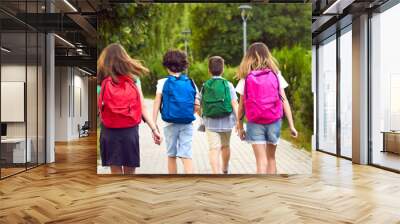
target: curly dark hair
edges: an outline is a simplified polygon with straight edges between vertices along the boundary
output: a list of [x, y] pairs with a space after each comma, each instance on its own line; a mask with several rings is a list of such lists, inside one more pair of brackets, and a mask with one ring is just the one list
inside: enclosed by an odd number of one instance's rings
[[186, 55], [183, 51], [177, 50], [168, 50], [170, 51], [166, 52], [163, 58], [163, 66], [167, 68], [172, 72], [176, 73], [185, 71], [187, 68], [189, 63]]

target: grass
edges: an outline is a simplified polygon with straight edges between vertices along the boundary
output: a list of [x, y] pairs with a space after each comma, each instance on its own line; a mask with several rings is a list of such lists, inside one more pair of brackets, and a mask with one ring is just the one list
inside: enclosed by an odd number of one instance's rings
[[286, 140], [292, 143], [293, 144], [298, 148], [302, 148], [306, 150], [307, 151], [311, 152], [311, 139], [312, 131], [310, 130], [305, 130], [302, 128], [297, 129], [298, 133], [298, 137], [297, 138], [293, 138], [291, 137], [291, 133], [286, 120], [285, 120], [282, 125], [281, 133], [281, 137]]

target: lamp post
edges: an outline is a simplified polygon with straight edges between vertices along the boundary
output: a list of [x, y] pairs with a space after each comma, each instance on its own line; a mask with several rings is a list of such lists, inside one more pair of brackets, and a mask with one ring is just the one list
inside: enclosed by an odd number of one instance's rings
[[184, 30], [181, 32], [184, 36], [185, 50], [185, 52], [188, 58], [189, 55], [188, 54], [188, 37], [191, 33], [191, 30], [187, 29], [189, 30]]
[[241, 16], [243, 23], [243, 55], [247, 54], [246, 53], [247, 47], [247, 20], [249, 16], [249, 13], [247, 11], [251, 10], [253, 8], [249, 5], [240, 5], [239, 8], [241, 11]]
[[[184, 35], [184, 39], [185, 51], [187, 57], [189, 60], [188, 44], [188, 40], [190, 33], [191, 35], [191, 30], [189, 29], [185, 30], [184, 29], [181, 33]], [[186, 70], [186, 74], [190, 73], [189, 72], [187, 68]]]

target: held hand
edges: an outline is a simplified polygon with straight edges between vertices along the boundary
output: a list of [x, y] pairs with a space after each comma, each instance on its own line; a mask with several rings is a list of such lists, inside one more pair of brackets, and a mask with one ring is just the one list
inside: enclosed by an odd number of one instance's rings
[[243, 129], [243, 123], [240, 122], [236, 122], [236, 124], [235, 129], [238, 134], [239, 130]]
[[245, 130], [242, 128], [243, 129], [239, 129], [238, 132], [238, 136], [239, 136], [241, 140], [245, 140], [246, 134]]
[[162, 141], [162, 138], [160, 133], [158, 129], [158, 128], [154, 129], [152, 132], [153, 140], [155, 144], [160, 145]]
[[291, 135], [293, 138], [297, 138], [298, 137], [298, 133], [296, 129], [293, 127], [289, 128], [291, 129]]
[[243, 127], [243, 123], [239, 122], [237, 122], [236, 129], [236, 131], [241, 140], [244, 140], [246, 135], [246, 133]]

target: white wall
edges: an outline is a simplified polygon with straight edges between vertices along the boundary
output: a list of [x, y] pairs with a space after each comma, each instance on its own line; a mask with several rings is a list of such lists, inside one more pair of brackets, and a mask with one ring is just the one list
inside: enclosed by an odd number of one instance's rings
[[[40, 163], [44, 163], [45, 144], [44, 133], [45, 135], [44, 127], [45, 123], [44, 116], [44, 84], [43, 80], [44, 76], [42, 72], [42, 67], [32, 66], [31, 65], [25, 66], [25, 64], [3, 64], [1, 67], [2, 82], [22, 82], [26, 83], [26, 89], [27, 93], [26, 98], [26, 107], [23, 105], [20, 112], [25, 113], [26, 109], [27, 120], [20, 122], [7, 122], [7, 138], [25, 138], [25, 134], [29, 140], [30, 147], [32, 152], [32, 161], [35, 162], [38, 157]], [[13, 110], [9, 106], [8, 108], [2, 107], [1, 110], [10, 113], [14, 113], [11, 111], [6, 110]], [[24, 94], [24, 90], [20, 90], [20, 94]], [[7, 96], [2, 95], [2, 98]], [[28, 80], [25, 80], [26, 76]]]
[[69, 69], [66, 67], [56, 67], [55, 70], [55, 141], [67, 141], [68, 139], [69, 126], [68, 124], [69, 110], [68, 112], [69, 105], [68, 100], [69, 102], [69, 95], [68, 97], [70, 78], [68, 74]]
[[[10, 65], [2, 65], [1, 68], [1, 80], [4, 81], [14, 81], [25, 82], [25, 76], [26, 72], [25, 69], [26, 69], [25, 65], [12, 64], [14, 65], [8, 64]], [[25, 123], [23, 122], [10, 122], [12, 123], [7, 123], [7, 137], [25, 137]], [[7, 110], [7, 108], [1, 108], [1, 110]]]
[[[30, 122], [28, 125], [28, 129], [31, 127], [36, 130], [36, 122], [37, 118], [36, 109], [37, 104], [36, 89], [36, 80], [34, 80], [30, 77], [31, 73], [36, 75], [36, 66], [29, 66], [25, 67], [25, 65], [11, 64], [5, 64], [1, 66], [1, 80], [7, 82], [7, 81], [16, 82], [14, 81], [21, 82], [26, 82], [25, 78], [26, 74], [26, 71], [28, 71], [28, 83], [29, 87], [35, 86], [32, 88], [27, 88], [27, 103], [29, 108], [27, 110], [28, 122]], [[7, 122], [7, 131], [8, 137], [25, 137], [25, 122]], [[9, 108], [0, 108], [3, 110], [7, 110]], [[31, 124], [32, 121], [35, 124]], [[28, 132], [28, 137], [30, 137], [29, 134]], [[37, 105], [40, 107], [41, 105]]]
[[56, 129], [55, 140], [58, 141], [67, 141], [79, 138], [78, 125], [83, 125], [88, 119], [88, 78], [81, 72], [78, 69], [69, 67], [56, 67], [56, 77], [55, 108]]

